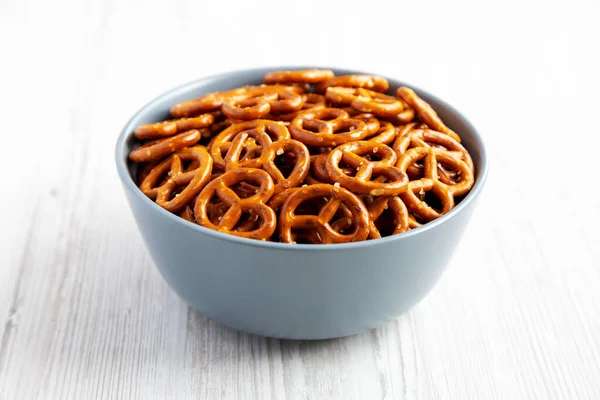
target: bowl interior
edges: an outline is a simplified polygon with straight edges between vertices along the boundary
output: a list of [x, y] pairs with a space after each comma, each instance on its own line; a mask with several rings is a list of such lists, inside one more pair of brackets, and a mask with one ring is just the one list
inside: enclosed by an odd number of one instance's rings
[[[137, 189], [134, 179], [137, 173], [137, 165], [128, 161], [127, 155], [139, 143], [133, 136], [134, 129], [141, 124], [152, 123], [170, 118], [169, 110], [174, 104], [199, 97], [207, 93], [232, 89], [246, 85], [257, 85], [262, 83], [265, 73], [276, 70], [293, 70], [328, 67], [300, 66], [269, 67], [227, 72], [193, 81], [176, 88], [152, 100], [133, 116], [124, 128], [118, 140], [116, 151], [117, 170], [126, 188], [134, 191], [147, 202], [152, 203], [156, 209], [171, 216], [176, 222], [194, 229], [199, 229], [206, 234], [217, 235], [224, 239], [256, 246], [272, 246], [298, 249], [304, 247], [312, 249], [331, 249], [347, 246], [365, 246], [384, 241], [395, 240], [429, 229], [461, 212], [479, 193], [487, 176], [487, 159], [484, 144], [479, 134], [464, 116], [454, 108], [438, 98], [415, 86], [386, 76], [390, 85], [388, 93], [393, 95], [399, 86], [406, 86], [412, 88], [422, 98], [430, 104], [446, 124], [460, 135], [464, 146], [471, 154], [475, 167], [475, 183], [469, 194], [451, 211], [440, 218], [404, 233], [372, 241], [321, 246], [297, 244], [293, 246], [281, 243], [265, 242], [242, 238], [217, 232], [186, 221], [168, 212], [155, 204]], [[357, 74], [372, 74], [368, 72], [335, 68], [327, 68], [333, 70], [336, 75]]]

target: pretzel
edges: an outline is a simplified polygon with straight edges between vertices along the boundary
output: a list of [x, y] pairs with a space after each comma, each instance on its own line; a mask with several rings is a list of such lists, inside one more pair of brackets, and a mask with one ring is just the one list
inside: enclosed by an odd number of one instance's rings
[[342, 110], [333, 108], [321, 108], [306, 111], [297, 116], [290, 124], [289, 129], [293, 138], [300, 141], [309, 146], [321, 147], [326, 146], [334, 146], [354, 140], [360, 140], [365, 137], [368, 133], [367, 125], [362, 121], [349, 118], [348, 113]]
[[409, 147], [436, 147], [449, 152], [465, 161], [471, 170], [474, 171], [474, 167], [473, 162], [468, 152], [460, 143], [449, 136], [431, 129], [411, 129], [409, 132], [399, 135], [394, 143], [394, 149], [400, 156]]
[[190, 222], [195, 223], [195, 216], [194, 216], [192, 208], [188, 205], [186, 205], [184, 209], [177, 215], [180, 217]]
[[[274, 193], [276, 194], [286, 189], [298, 186], [302, 183], [309, 173], [310, 159], [310, 155], [309, 151], [303, 143], [292, 139], [282, 139], [271, 144], [262, 155], [263, 161], [262, 165], [264, 169], [272, 178], [275, 184]], [[295, 155], [296, 161], [291, 172], [286, 179], [275, 163], [275, 159], [278, 155], [282, 155], [286, 152], [290, 152]]]
[[378, 116], [387, 116], [392, 117], [401, 113], [404, 109], [403, 102], [392, 96], [361, 88], [357, 88], [357, 96], [352, 100], [351, 105], [354, 108], [360, 111], [365, 112], [372, 113]]
[[[363, 201], [367, 207], [369, 215], [369, 239], [377, 239], [382, 237], [382, 229], [378, 226], [388, 225], [392, 224], [390, 229], [386, 229], [390, 235], [398, 234], [406, 231], [410, 229], [410, 221], [408, 211], [402, 200], [397, 196], [392, 196], [388, 197], [383, 196], [374, 198], [368, 205], [366, 201]], [[351, 220], [341, 218], [332, 224], [332, 228], [339, 232], [348, 229], [351, 225]], [[391, 219], [383, 213], [388, 209]]]
[[383, 144], [388, 145], [395, 141], [397, 133], [396, 128], [390, 123], [386, 121], [381, 121], [378, 128], [372, 136], [370, 134], [365, 140], [369, 141]]
[[[200, 146], [183, 149], [178, 151], [160, 163], [151, 170], [140, 185], [140, 189], [145, 195], [154, 200], [160, 206], [171, 212], [176, 213], [180, 211], [197, 196], [207, 183], [211, 174], [213, 163], [212, 159], [204, 147]], [[190, 168], [184, 169], [184, 162], [197, 162]], [[178, 188], [179, 192], [175, 193]]]
[[225, 161], [223, 157], [231, 145], [232, 141], [236, 135], [242, 132], [252, 130], [257, 130], [268, 134], [273, 139], [277, 140], [290, 138], [290, 134], [287, 128], [282, 123], [268, 120], [263, 120], [259, 119], [256, 120], [238, 123], [231, 126], [223, 131], [218, 135], [214, 137], [208, 147], [209, 152], [213, 158], [215, 164], [218, 168], [225, 169]]
[[410, 105], [416, 112], [420, 120], [427, 124], [430, 128], [448, 135], [458, 142], [460, 143], [461, 139], [457, 134], [445, 125], [430, 105], [419, 97], [412, 89], [405, 87], [401, 87], [397, 89], [396, 95]]
[[[368, 135], [365, 137], [370, 137], [379, 133], [380, 126], [380, 122], [373, 114], [369, 113], [361, 113], [354, 109], [350, 108], [344, 108], [344, 111], [352, 110], [349, 113], [352, 119], [357, 119], [362, 121], [367, 124]], [[395, 138], [395, 132], [394, 135]]]
[[[279, 228], [280, 240], [285, 243], [294, 243], [293, 229], [304, 230], [316, 230], [321, 239], [321, 243], [345, 243], [365, 240], [369, 233], [369, 222], [368, 211], [360, 199], [355, 195], [346, 189], [326, 184], [320, 184], [298, 189], [289, 195], [282, 207], [279, 219]], [[343, 203], [352, 212], [351, 217], [354, 227], [353, 233], [345, 234], [339, 233], [332, 229], [330, 223]], [[318, 215], [299, 215], [294, 212], [303, 203], [312, 199], [328, 197], [327, 203], [319, 210]]]
[[[420, 160], [424, 160], [424, 177], [432, 180], [437, 183], [452, 196], [460, 196], [466, 194], [472, 187], [474, 183], [474, 176], [472, 171], [468, 164], [450, 152], [433, 147], [417, 147], [406, 151], [400, 158], [397, 164], [398, 168], [404, 172], [416, 161]], [[449, 166], [451, 170], [457, 171], [460, 181], [451, 184], [447, 184], [439, 181], [438, 176], [438, 164]]]
[[136, 138], [141, 140], [148, 139], [153, 139], [172, 136], [176, 134], [194, 129], [200, 129], [209, 127], [214, 121], [214, 116], [210, 114], [204, 114], [197, 117], [189, 118], [183, 118], [175, 120], [166, 121], [150, 124], [141, 125], [135, 130], [134, 135]]
[[200, 131], [196, 130], [191, 130], [186, 132], [178, 134], [174, 136], [149, 142], [133, 150], [129, 154], [129, 159], [134, 162], [148, 162], [162, 159], [164, 157], [174, 152], [195, 144], [200, 140], [201, 136]]
[[[273, 181], [267, 172], [252, 168], [247, 168], [228, 171], [207, 185], [199, 195], [195, 203], [194, 212], [198, 224], [210, 229], [242, 237], [264, 240], [268, 239], [275, 231], [277, 218], [273, 210], [265, 204], [273, 194], [274, 188]], [[215, 224], [208, 216], [208, 203], [215, 195], [230, 208]], [[260, 185], [258, 191], [255, 195], [245, 198], [240, 198], [230, 187], [241, 182], [248, 182]], [[256, 229], [245, 231], [234, 230], [240, 221], [244, 213], [249, 213], [259, 215], [260, 223]]]
[[[407, 190], [408, 177], [405, 172], [393, 166], [396, 161], [397, 157], [394, 151], [386, 145], [368, 141], [345, 143], [333, 150], [328, 156], [325, 166], [332, 181], [338, 182], [343, 187], [355, 193], [378, 196], [385, 195], [397, 195]], [[357, 170], [355, 176], [348, 176], [341, 170], [340, 165], [341, 161]], [[374, 157], [382, 157], [381, 161], [370, 161], [362, 156], [367, 155]], [[373, 175], [382, 175], [386, 180], [377, 179], [371, 180]]]
[[[427, 222], [429, 222], [440, 217], [451, 210], [454, 206], [454, 198], [448, 188], [438, 181], [426, 178], [409, 182], [407, 191], [400, 196], [407, 208], [411, 213]], [[416, 192], [422, 195], [430, 191], [442, 202], [442, 210], [437, 210], [428, 205], [425, 201], [417, 197]]]
[[224, 99], [221, 109], [224, 115], [234, 120], [249, 120], [258, 119], [264, 116], [270, 112], [271, 107], [269, 102], [277, 99], [277, 94], [267, 92], [260, 90], [262, 91], [250, 91]]
[[173, 117], [177, 118], [192, 117], [201, 114], [218, 110], [220, 109], [224, 100], [234, 95], [243, 93], [243, 92], [247, 91], [247, 87], [243, 87], [227, 91], [209, 93], [199, 98], [183, 102], [175, 105], [171, 107], [170, 112]]
[[[226, 153], [225, 159], [225, 170], [227, 171], [240, 168], [261, 168], [265, 161], [263, 155], [272, 143], [271, 139], [266, 132], [254, 129], [240, 132], [234, 138]], [[246, 151], [245, 159], [240, 159], [243, 150], [248, 139], [252, 139], [259, 145], [251, 149], [251, 151]]]
[[356, 75], [352, 75], [340, 76], [332, 78], [315, 86], [315, 93], [324, 93], [328, 87], [337, 86], [341, 87], [362, 88], [370, 89], [375, 91], [382, 92], [386, 91], [389, 86], [388, 82], [385, 78], [378, 76], [358, 74]]
[[328, 80], [334, 77], [333, 71], [320, 69], [311, 69], [307, 70], [287, 71], [280, 71], [270, 72], [265, 75], [264, 80], [266, 84], [277, 83], [290, 83], [313, 84]]
[[269, 114], [264, 118], [284, 122], [290, 122], [302, 112], [307, 110], [326, 107], [326, 101], [325, 97], [319, 94], [311, 93], [301, 95], [303, 103], [302, 108], [298, 110], [286, 113], [274, 114]]

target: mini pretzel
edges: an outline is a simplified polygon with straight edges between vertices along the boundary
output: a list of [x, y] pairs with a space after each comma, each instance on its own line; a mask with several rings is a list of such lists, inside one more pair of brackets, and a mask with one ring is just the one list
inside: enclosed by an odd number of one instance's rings
[[[352, 119], [357, 119], [362, 121], [367, 124], [368, 135], [365, 137], [370, 137], [379, 133], [380, 127], [380, 122], [373, 114], [367, 113], [361, 113], [351, 108], [346, 109], [343, 110], [348, 111], [348, 109], [352, 110], [353, 113], [348, 112]], [[394, 135], [395, 138], [395, 132]]]
[[197, 117], [189, 118], [185, 118], [142, 125], [137, 128], [134, 133], [135, 137], [141, 140], [149, 139], [153, 139], [172, 136], [178, 133], [188, 131], [194, 129], [200, 129], [209, 127], [214, 121], [214, 116], [210, 114], [204, 114]]
[[388, 145], [395, 141], [397, 132], [396, 128], [390, 123], [385, 121], [381, 121], [377, 130], [373, 136], [370, 136], [365, 139], [369, 141]]
[[183, 102], [172, 106], [170, 112], [173, 117], [177, 118], [192, 117], [201, 114], [218, 110], [220, 109], [224, 100], [234, 95], [243, 93], [243, 92], [247, 91], [247, 87], [243, 87], [228, 91], [209, 93], [199, 98]]
[[[395, 141], [393, 147], [399, 157], [410, 147], [438, 147], [451, 153], [466, 162], [471, 171], [474, 172], [474, 167], [473, 162], [467, 150], [458, 142], [453, 139], [449, 136], [433, 130], [427, 129], [411, 129], [417, 124], [413, 124], [407, 129], [398, 132], [398, 136]], [[416, 166], [409, 166], [407, 172], [414, 175]], [[445, 171], [442, 166], [441, 171]]]
[[[265, 162], [263, 156], [267, 149], [271, 146], [272, 142], [269, 136], [266, 132], [259, 130], [253, 129], [240, 132], [234, 138], [225, 156], [225, 170], [227, 171], [240, 168], [261, 168]], [[245, 159], [240, 159], [243, 150], [248, 139], [253, 139], [257, 144], [258, 151], [247, 151]]]
[[[228, 171], [207, 185], [197, 198], [194, 209], [197, 224], [221, 232], [248, 238], [265, 240], [271, 237], [276, 228], [276, 216], [273, 210], [265, 204], [273, 194], [274, 184], [268, 173], [258, 169], [249, 168]], [[208, 218], [208, 205], [215, 195], [230, 208], [227, 211], [216, 224]], [[235, 230], [244, 213], [250, 213], [258, 215], [261, 222], [257, 228], [249, 231], [241, 231]], [[230, 188], [241, 182], [247, 182], [260, 185], [256, 194], [247, 198], [241, 198]]]
[[348, 113], [342, 110], [333, 108], [323, 108], [305, 111], [292, 120], [289, 127], [291, 135], [295, 139], [300, 141], [309, 146], [321, 147], [326, 146], [334, 146], [354, 140], [360, 140], [368, 134], [367, 126], [364, 122], [359, 120], [349, 119]]
[[318, 94], [312, 93], [308, 93], [306, 94], [302, 94], [301, 96], [303, 103], [303, 107], [299, 110], [286, 113], [276, 114], [270, 114], [264, 118], [272, 119], [278, 121], [290, 122], [301, 113], [306, 110], [314, 109], [319, 108], [325, 108], [326, 104], [326, 100], [324, 96]]
[[308, 69], [310, 70], [286, 71], [276, 71], [267, 73], [264, 78], [265, 83], [269, 84], [274, 83], [291, 83], [312, 84], [325, 81], [334, 77], [334, 72], [330, 70], [316, 69]]
[[[439, 182], [426, 178], [409, 182], [407, 191], [400, 196], [407, 208], [411, 213], [427, 222], [431, 221], [438, 218], [451, 210], [454, 206], [454, 197], [445, 185]], [[442, 202], [442, 209], [438, 211], [433, 208], [415, 194], [417, 192], [423, 197], [427, 191], [431, 191]]]
[[401, 113], [404, 109], [403, 102], [392, 96], [361, 88], [357, 88], [357, 96], [352, 100], [351, 105], [354, 108], [360, 111], [365, 112], [372, 113], [379, 116], [387, 116], [392, 117]]
[[133, 150], [129, 154], [129, 159], [135, 163], [153, 161], [158, 160], [174, 152], [195, 144], [201, 139], [201, 133], [197, 130], [191, 130], [186, 132], [178, 134], [174, 136], [149, 142]]
[[253, 89], [230, 97], [224, 100], [222, 104], [221, 111], [228, 117], [235, 120], [249, 120], [258, 119], [269, 113], [271, 109], [270, 101], [275, 101], [278, 97], [276, 93], [265, 90], [257, 89]]
[[[365, 240], [369, 233], [369, 222], [368, 211], [360, 199], [355, 195], [346, 189], [326, 184], [320, 184], [298, 189], [290, 194], [280, 210], [279, 225], [280, 241], [287, 243], [295, 242], [292, 230], [316, 230], [321, 239], [321, 243], [344, 243]], [[342, 234], [335, 231], [330, 224], [342, 204], [346, 206], [352, 212], [351, 216], [354, 227], [354, 231], [349, 234]], [[327, 203], [322, 207], [317, 215], [298, 215], [294, 212], [302, 203], [313, 199], [327, 197]]]
[[414, 109], [416, 110], [418, 117], [432, 129], [448, 135], [460, 143], [461, 140], [458, 134], [457, 134], [445, 125], [430, 105], [419, 97], [412, 89], [405, 87], [401, 87], [397, 89], [396, 95], [410, 105]]
[[223, 131], [218, 135], [214, 137], [208, 147], [209, 152], [213, 158], [215, 164], [218, 168], [225, 169], [225, 163], [224, 156], [236, 135], [242, 132], [250, 130], [257, 130], [265, 133], [270, 134], [271, 139], [277, 140], [290, 138], [290, 134], [287, 128], [282, 123], [268, 120], [263, 120], [260, 119], [256, 120], [238, 123], [231, 126]]
[[[176, 213], [181, 210], [197, 196], [207, 183], [211, 174], [213, 164], [212, 159], [204, 147], [200, 146], [191, 147], [179, 151], [160, 163], [150, 171], [140, 185], [141, 191], [156, 202], [160, 206], [171, 212]], [[190, 162], [196, 162], [195, 168], [184, 170], [183, 162]], [[180, 190], [176, 195], [175, 192], [179, 187]]]
[[357, 75], [338, 76], [316, 85], [315, 90], [316, 93], [323, 93], [329, 87], [335, 86], [357, 88], [364, 88], [380, 92], [385, 92], [389, 86], [388, 82], [385, 78], [378, 76], [357, 74]]
[[[407, 189], [408, 178], [405, 172], [393, 166], [397, 157], [393, 150], [385, 145], [368, 141], [360, 141], [345, 144], [338, 147], [329, 154], [326, 163], [326, 169], [332, 181], [338, 182], [341, 186], [350, 190], [355, 193], [378, 196], [385, 195], [398, 195]], [[347, 176], [339, 166], [342, 161], [346, 164], [356, 169], [356, 176]], [[382, 157], [381, 161], [374, 162], [364, 158], [363, 155]], [[373, 175], [382, 175], [386, 180], [379, 179], [371, 180]]]
[[[298, 186], [302, 183], [309, 173], [310, 159], [310, 155], [309, 151], [303, 143], [292, 139], [284, 139], [275, 142], [268, 147], [262, 156], [263, 162], [262, 166], [272, 178], [275, 184], [274, 193], [276, 194], [284, 190]], [[282, 155], [287, 152], [295, 154], [296, 162], [291, 172], [286, 179], [275, 163], [275, 159], [278, 155]]]
[[[399, 159], [397, 165], [400, 170], [406, 172], [409, 166], [419, 160], [424, 160], [424, 177], [439, 183], [447, 191], [454, 196], [460, 196], [465, 194], [470, 190], [474, 183], [474, 176], [472, 171], [469, 167], [466, 162], [462, 160], [450, 152], [433, 147], [417, 147], [406, 151]], [[438, 164], [449, 166], [451, 170], [457, 171], [460, 178], [459, 182], [450, 185], [440, 182], [438, 178]]]
[[[410, 223], [408, 211], [402, 200], [397, 196], [392, 196], [388, 197], [383, 196], [375, 198], [370, 204], [366, 204], [369, 214], [369, 239], [377, 239], [383, 237], [378, 224], [380, 222], [386, 224], [393, 223], [392, 235], [398, 234], [406, 231], [410, 229]], [[337, 232], [348, 229], [351, 225], [351, 220], [343, 218], [335, 222], [332, 226]], [[391, 210], [391, 219], [382, 217], [385, 210]]]

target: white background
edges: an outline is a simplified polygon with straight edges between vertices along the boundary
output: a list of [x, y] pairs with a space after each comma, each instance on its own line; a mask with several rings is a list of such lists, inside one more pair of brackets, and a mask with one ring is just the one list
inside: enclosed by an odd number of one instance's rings
[[[590, 399], [600, 398], [600, 196], [598, 185], [600, 62], [600, 2], [551, 2], [443, 2], [211, 1], [84, 1], [0, 0], [0, 302], [0, 399], [116, 398], [285, 399]], [[123, 124], [141, 105], [177, 84], [226, 70], [279, 64], [312, 64], [360, 69], [400, 79], [436, 94], [461, 110], [483, 134], [489, 149], [492, 170], [479, 207], [441, 282], [421, 304], [405, 315], [379, 329], [347, 339], [313, 343], [272, 340], [246, 335], [218, 325], [187, 309], [153, 268], [123, 197], [113, 162], [113, 145]]]

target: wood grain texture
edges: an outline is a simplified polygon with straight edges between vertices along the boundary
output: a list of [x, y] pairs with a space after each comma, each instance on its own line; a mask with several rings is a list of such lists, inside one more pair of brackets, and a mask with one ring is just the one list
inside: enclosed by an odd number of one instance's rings
[[[600, 397], [600, 204], [597, 152], [600, 133], [597, 123], [600, 61], [597, 49], [599, 3], [580, 1], [565, 8], [546, 3], [503, 2], [493, 6], [458, 2], [421, 5], [373, 1], [340, 10], [338, 3], [307, 1], [300, 7], [274, 2], [119, 1], [55, 2], [6, 0], [0, 3], [0, 41], [2, 57], [0, 80], [1, 137], [0, 228], [0, 399], [596, 399]], [[219, 325], [188, 308], [168, 287], [152, 264], [131, 217], [113, 166], [113, 146], [121, 127], [136, 109], [170, 87], [218, 71], [255, 66], [293, 63], [342, 66], [374, 71], [406, 80], [440, 95], [468, 115], [487, 139], [493, 168], [486, 191], [444, 278], [430, 295], [409, 313], [378, 329], [345, 339], [315, 342], [283, 341], [244, 334]], [[361, 21], [385, 9], [384, 22], [371, 29], [345, 30], [350, 40], [340, 38], [340, 26], [315, 20], [315, 9], [346, 21]], [[288, 14], [286, 26], [271, 22], [278, 13]], [[305, 29], [306, 20], [321, 24], [317, 28]]]

